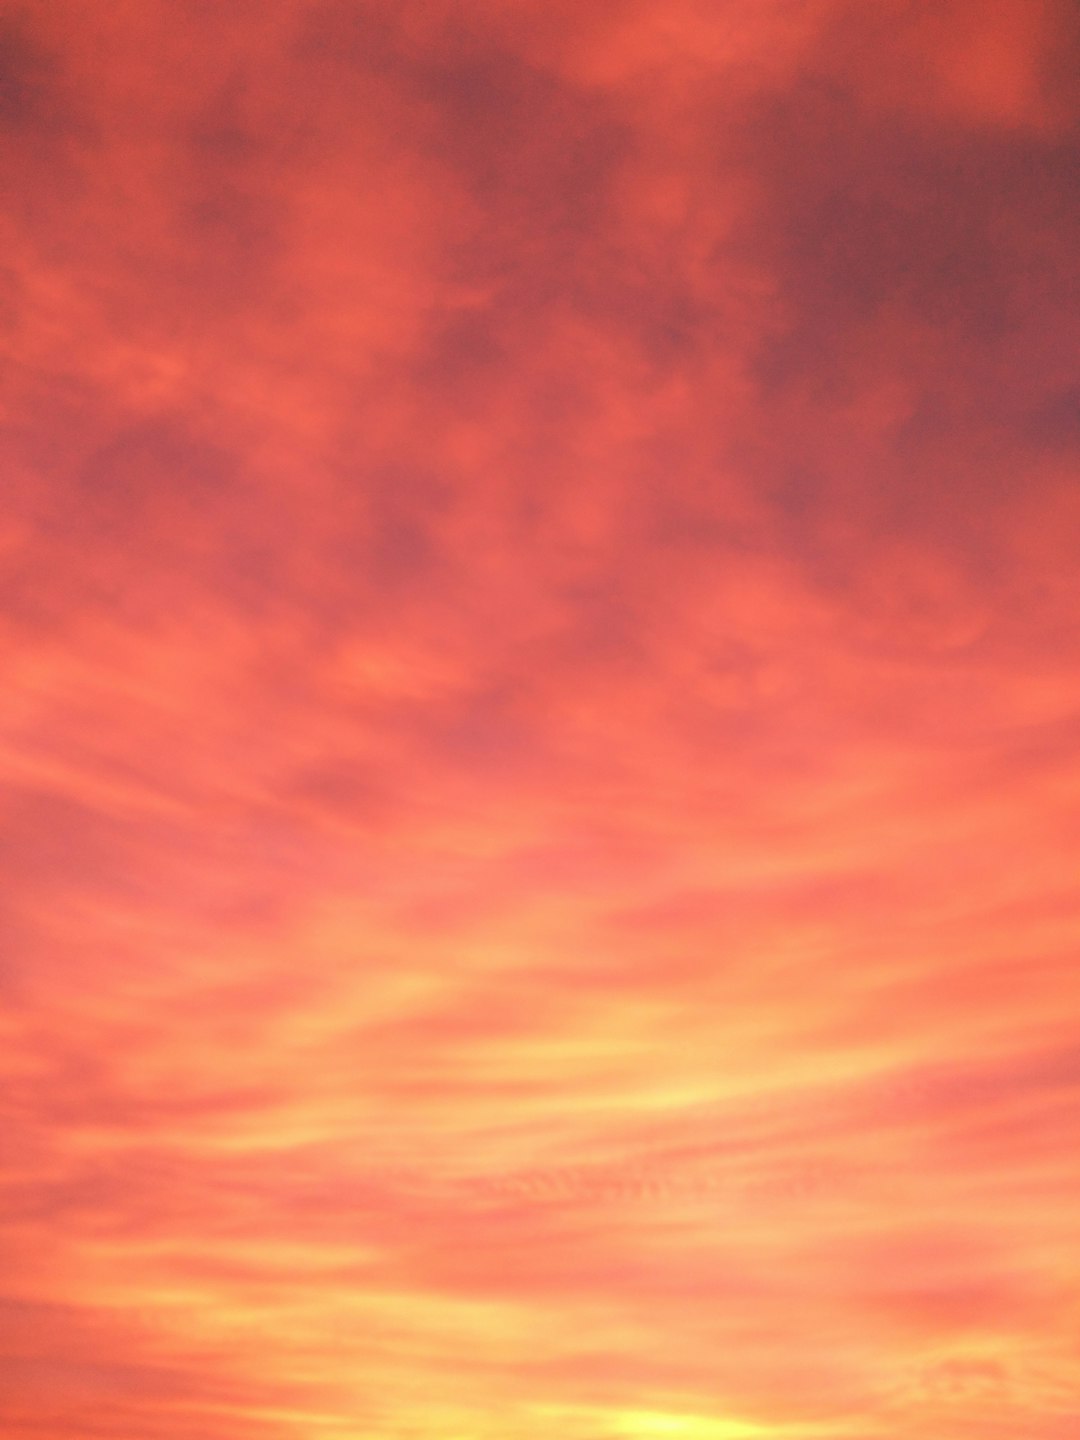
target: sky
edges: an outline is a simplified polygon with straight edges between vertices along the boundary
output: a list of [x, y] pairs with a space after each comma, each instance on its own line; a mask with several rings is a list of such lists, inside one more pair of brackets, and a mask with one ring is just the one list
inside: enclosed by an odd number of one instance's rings
[[0, 15], [0, 1429], [11, 1440], [1068, 1440], [1080, 1419], [1080, 9], [1065, 0], [7, 0]]

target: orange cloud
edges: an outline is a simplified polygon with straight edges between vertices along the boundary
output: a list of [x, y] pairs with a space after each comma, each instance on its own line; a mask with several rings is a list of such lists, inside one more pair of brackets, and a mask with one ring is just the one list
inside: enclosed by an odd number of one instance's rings
[[334, 1440], [357, 1437], [763, 1440], [1066, 1440], [1076, 1427], [1079, 1014], [1077, 1000], [1078, 406], [1075, 16], [1067, 2], [857, 6], [838, 0], [516, 3], [24, 4], [0, 28], [4, 283], [0, 688], [0, 1429], [14, 1440]]

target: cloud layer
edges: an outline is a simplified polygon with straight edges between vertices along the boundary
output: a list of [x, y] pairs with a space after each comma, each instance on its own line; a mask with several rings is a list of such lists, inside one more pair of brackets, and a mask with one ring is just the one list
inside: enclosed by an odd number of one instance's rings
[[1080, 718], [1077, 11], [1065, 0], [688, 0], [126, 3], [29, 0], [0, 25], [0, 184], [4, 190], [0, 562], [0, 1120], [0, 1418], [10, 1440], [506, 1440], [814, 1440], [1066, 1440], [1078, 1419]]

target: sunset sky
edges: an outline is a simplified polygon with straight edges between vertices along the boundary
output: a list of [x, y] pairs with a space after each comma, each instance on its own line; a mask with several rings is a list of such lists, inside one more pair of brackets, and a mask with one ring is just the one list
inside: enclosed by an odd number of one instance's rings
[[0, 14], [0, 1428], [2, 1440], [1076, 1440], [1080, 1433], [1080, 8], [1071, 0], [7, 0]]

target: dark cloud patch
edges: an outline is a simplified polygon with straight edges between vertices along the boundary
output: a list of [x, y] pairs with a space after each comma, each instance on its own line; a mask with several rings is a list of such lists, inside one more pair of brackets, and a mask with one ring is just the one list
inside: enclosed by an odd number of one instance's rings
[[550, 300], [574, 280], [559, 267], [584, 265], [589, 245], [611, 225], [611, 185], [633, 153], [633, 129], [606, 98], [579, 90], [494, 40], [490, 34], [457, 17], [419, 36], [415, 28], [365, 6], [334, 4], [309, 11], [294, 45], [306, 88], [312, 74], [323, 73], [336, 88], [348, 87], [397, 113], [397, 141], [422, 152], [455, 182], [472, 213], [464, 238], [449, 236], [451, 261], [459, 276], [475, 281], [524, 284], [530, 294], [540, 291]]
[[181, 420], [157, 420], [125, 426], [109, 442], [89, 455], [73, 476], [75, 487], [72, 510], [63, 518], [64, 523], [92, 530], [98, 535], [121, 535], [153, 528], [164, 530], [169, 519], [213, 528], [213, 512], [235, 483], [235, 475], [224, 453], [213, 443], [200, 440]]
[[292, 54], [302, 63], [319, 63], [346, 68], [362, 76], [384, 73], [401, 65], [402, 51], [391, 22], [386, 18], [385, 7], [357, 3], [357, 0], [324, 0], [300, 8], [291, 45]]
[[442, 527], [453, 508], [453, 491], [447, 479], [428, 464], [395, 463], [370, 457], [363, 434], [354, 434], [344, 442], [353, 455], [339, 469], [328, 497], [333, 513], [333, 531], [328, 545], [332, 572], [343, 589], [358, 601], [377, 609], [443, 576], [451, 562], [442, 538]]
[[1025, 415], [1023, 425], [1024, 438], [1038, 447], [1054, 452], [1070, 453], [1080, 449], [1080, 382], [1055, 391]]
[[415, 372], [416, 381], [450, 407], [481, 408], [490, 403], [493, 391], [501, 390], [509, 369], [513, 350], [503, 331], [506, 317], [501, 306], [484, 305], [455, 312], [433, 324], [425, 351], [418, 359]]
[[394, 466], [379, 472], [370, 488], [370, 512], [374, 532], [364, 558], [375, 584], [380, 587], [408, 585], [429, 576], [441, 568], [445, 560], [440, 539], [440, 529], [450, 507], [451, 493], [445, 481], [428, 471], [406, 466]]
[[[13, 509], [23, 521], [17, 542], [0, 555], [0, 598], [8, 623], [39, 637], [58, 636], [85, 620], [91, 608], [111, 608], [139, 627], [173, 610], [176, 588], [194, 576], [223, 602], [265, 619], [281, 602], [287, 577], [303, 565], [302, 500], [256, 498], [250, 465], [240, 462], [234, 450], [209, 438], [199, 418], [179, 407], [150, 414], [96, 393], [92, 387], [56, 384], [50, 404], [55, 423], [47, 429], [14, 434], [10, 447]], [[278, 527], [284, 513], [290, 514], [292, 544], [283, 545]]]
[[1046, 452], [1074, 443], [1076, 365], [1067, 298], [1080, 292], [1080, 153], [1072, 139], [973, 125], [931, 125], [916, 113], [869, 103], [865, 89], [818, 66], [787, 92], [761, 98], [747, 109], [740, 147], [759, 196], [722, 252], [761, 266], [777, 287], [779, 324], [762, 333], [749, 353], [760, 406], [741, 422], [732, 453], [773, 514], [774, 533], [820, 588], [867, 614], [881, 607], [865, 581], [867, 547], [932, 546], [929, 567], [921, 576], [888, 559], [911, 602], [904, 616], [885, 617], [873, 635], [893, 647], [888, 634], [958, 633], [969, 628], [946, 613], [978, 591], [993, 594], [1008, 558], [1010, 512], [1033, 492], [1033, 443]]
[[954, 341], [997, 342], [1015, 320], [1005, 216], [1020, 197], [1003, 192], [1007, 175], [1012, 191], [1039, 190], [1030, 180], [1032, 155], [1014, 154], [1015, 141], [973, 140], [962, 146], [939, 134], [929, 134], [897, 117], [883, 117], [863, 109], [857, 96], [838, 86], [809, 81], [770, 104], [755, 120], [755, 168], [769, 187], [768, 202], [741, 243], [764, 257], [781, 282], [793, 321], [788, 334], [770, 343], [758, 364], [767, 391], [815, 374], [827, 384], [853, 328], [873, 323], [892, 309], [933, 328], [947, 327]]
[[194, 117], [188, 135], [189, 168], [179, 187], [176, 239], [180, 277], [188, 289], [206, 289], [227, 310], [263, 302], [286, 251], [286, 231], [290, 212], [279, 181], [275, 185], [269, 157], [279, 136], [260, 130], [250, 118], [246, 79], [238, 74], [216, 92]]
[[489, 258], [497, 251], [501, 267], [517, 258], [526, 269], [541, 253], [549, 263], [552, 249], [572, 248], [603, 225], [608, 215], [611, 180], [631, 152], [631, 132], [601, 99], [579, 93], [551, 75], [506, 52], [477, 47], [454, 63], [429, 67], [418, 77], [438, 112], [438, 148], [460, 170], [482, 211], [482, 228], [479, 247]]
[[0, 19], [0, 130], [6, 133], [8, 140], [32, 133], [53, 134], [65, 128], [72, 115], [63, 94], [61, 66], [15, 11]]
[[634, 277], [612, 297], [612, 308], [625, 317], [632, 317], [635, 336], [642, 353], [662, 376], [685, 368], [688, 362], [696, 361], [703, 356], [720, 325], [720, 318], [713, 307], [694, 294], [690, 288], [672, 284], [669, 277], [651, 271]]
[[[98, 425], [84, 437], [81, 454], [65, 456], [40, 508], [34, 538], [13, 575], [21, 610], [30, 616], [60, 599], [67, 603], [63, 615], [53, 615], [53, 623], [63, 619], [71, 607], [92, 601], [133, 610], [133, 618], [144, 620], [165, 602], [168, 588], [194, 573], [228, 597], [264, 609], [289, 552], [265, 542], [266, 508], [254, 506], [246, 474], [229, 451], [202, 436], [188, 418], [178, 414], [136, 419], [114, 414], [111, 428]], [[54, 584], [58, 567], [65, 576], [62, 587]]]
[[417, 735], [425, 753], [432, 756], [441, 764], [479, 775], [508, 773], [524, 766], [535, 766], [540, 757], [541, 735], [521, 702], [526, 688], [509, 679], [500, 683], [481, 685], [442, 705], [438, 715], [418, 714], [414, 717]]
[[298, 768], [283, 784], [286, 799], [338, 819], [345, 819], [360, 828], [391, 824], [399, 797], [394, 796], [384, 778], [370, 765], [351, 757], [331, 755]]
[[30, 788], [12, 786], [0, 794], [0, 863], [8, 883], [19, 887], [24, 897], [36, 890], [89, 894], [105, 889], [113, 891], [129, 877], [124, 856], [124, 827], [113, 817], [105, 815], [68, 796]]
[[[100, 137], [92, 107], [70, 82], [63, 59], [37, 34], [37, 28], [17, 10], [0, 18], [0, 189], [7, 218], [22, 227], [22, 238], [45, 256], [64, 248], [55, 231], [70, 228], [70, 211], [87, 189], [87, 161]], [[32, 302], [23, 291], [20, 259], [9, 255], [1, 268], [12, 291], [2, 304], [18, 328], [33, 327]]]
[[967, 363], [967, 374], [941, 376], [948, 388], [980, 404], [974, 389], [991, 368], [986, 357], [1011, 356], [1018, 347], [1028, 372], [1008, 381], [998, 370], [997, 383], [1030, 384], [1030, 368], [1057, 362], [1058, 327], [1041, 334], [1038, 325], [1078, 283], [1074, 238], [1080, 234], [1080, 191], [1075, 140], [957, 127], [931, 128], [917, 117], [872, 106], [858, 87], [814, 70], [781, 95], [761, 97], [747, 108], [742, 144], [745, 162], [761, 190], [761, 206], [736, 230], [728, 251], [763, 264], [779, 283], [788, 318], [785, 331], [764, 341], [756, 368], [767, 398], [799, 385], [822, 397], [842, 398], [852, 381], [887, 364], [910, 367], [910, 377], [924, 384], [943, 365]]
[[1048, 8], [1049, 18], [1048, 28], [1049, 38], [1037, 68], [1039, 93], [1058, 130], [1071, 136], [1074, 143], [1080, 144], [1080, 88], [1077, 84], [1077, 76], [1080, 72], [1080, 7], [1075, 0], [1053, 0]]
[[592, 675], [610, 665], [630, 667], [643, 661], [648, 653], [648, 619], [642, 604], [620, 584], [615, 573], [587, 577], [564, 585], [558, 593], [565, 606], [565, 620], [552, 637], [551, 644], [569, 670]]

